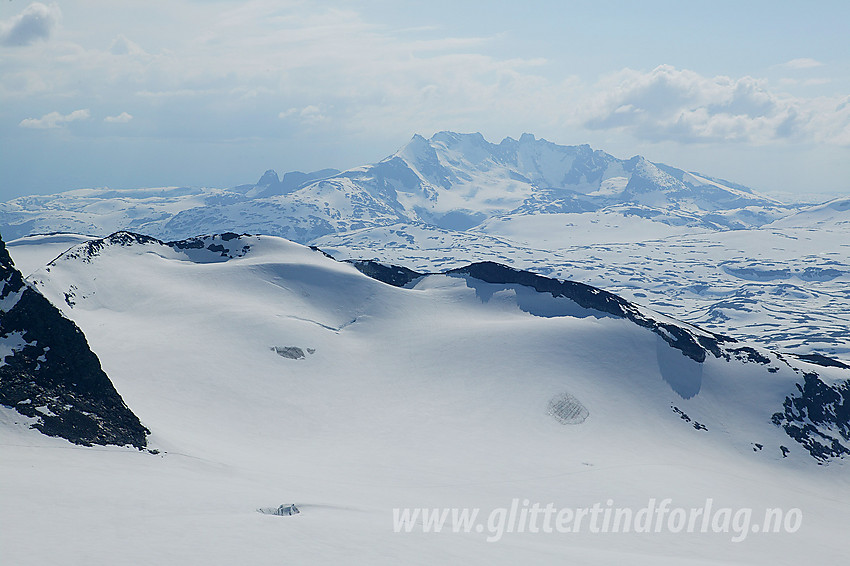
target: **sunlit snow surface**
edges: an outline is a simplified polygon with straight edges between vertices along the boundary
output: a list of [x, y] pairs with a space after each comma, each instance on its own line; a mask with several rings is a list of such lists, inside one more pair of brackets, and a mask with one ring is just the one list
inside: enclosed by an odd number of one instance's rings
[[[254, 237], [232, 242], [251, 247], [243, 256], [215, 263], [154, 242], [108, 245], [85, 257], [84, 247], [29, 276], [31, 281], [81, 327], [123, 399], [153, 432], [149, 442], [159, 455], [119, 448], [81, 448], [27, 429], [22, 417], [7, 408], [0, 411], [0, 546], [4, 562], [90, 564], [342, 564], [774, 564], [803, 561], [839, 564], [845, 555], [843, 532], [849, 518], [850, 486], [843, 461], [820, 465], [769, 420], [800, 376], [787, 367], [768, 373], [763, 365], [710, 358], [701, 366], [699, 387], [668, 379], [669, 355], [683, 357], [651, 332], [622, 319], [590, 315], [540, 316], [522, 309], [510, 289], [494, 292], [486, 302], [466, 278], [440, 276], [421, 279], [410, 289], [390, 287], [309, 249], [276, 238]], [[620, 506], [644, 507], [650, 498], [672, 498], [678, 507], [695, 507], [712, 498], [717, 506], [801, 508], [804, 526], [795, 534], [754, 534], [742, 543], [731, 543], [729, 534], [674, 534], [512, 533], [496, 543], [486, 543], [486, 533], [392, 533], [393, 507], [506, 507], [514, 497], [562, 507], [588, 507], [611, 498]], [[566, 401], [565, 392], [587, 409], [585, 421], [563, 424], [550, 415], [553, 400]], [[301, 513], [290, 517], [267, 516], [255, 510], [294, 503]], [[296, 359], [278, 355], [275, 348], [296, 346], [315, 353]], [[843, 371], [804, 365], [828, 378], [847, 378]], [[697, 430], [681, 413], [707, 427]], [[779, 445], [791, 448], [784, 459]]]
[[494, 229], [495, 220], [482, 229], [456, 233], [425, 226], [399, 225], [325, 236], [314, 243], [337, 258], [372, 258], [422, 271], [437, 271], [473, 261], [491, 260], [551, 276], [589, 283], [670, 315], [720, 333], [796, 353], [820, 352], [850, 361], [850, 319], [847, 315], [850, 298], [850, 214], [823, 220], [793, 217], [759, 229], [720, 232], [692, 230], [663, 234], [656, 231], [663, 225], [635, 219], [632, 225], [612, 218], [606, 229], [605, 219], [586, 214], [529, 216], [525, 219], [512, 218]]

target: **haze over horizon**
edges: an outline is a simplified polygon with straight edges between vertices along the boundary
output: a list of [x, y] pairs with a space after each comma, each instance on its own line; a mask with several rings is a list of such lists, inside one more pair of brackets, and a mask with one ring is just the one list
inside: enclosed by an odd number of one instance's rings
[[480, 132], [492, 143], [527, 132], [565, 146], [587, 143], [623, 159], [635, 155], [742, 183], [769, 195], [850, 194], [850, 59], [846, 51], [850, 5], [835, 0], [799, 5], [761, 1], [684, 7], [672, 2], [533, 2], [522, 6], [479, 2], [411, 4], [385, 1], [340, 1], [318, 4], [300, 1], [122, 2], [120, 10], [102, 0], [44, 3], [10, 0], [0, 7], [0, 200], [83, 187], [228, 186], [255, 181], [264, 170], [344, 169], [377, 161], [407, 143], [415, 132], [428, 137], [436, 131]]

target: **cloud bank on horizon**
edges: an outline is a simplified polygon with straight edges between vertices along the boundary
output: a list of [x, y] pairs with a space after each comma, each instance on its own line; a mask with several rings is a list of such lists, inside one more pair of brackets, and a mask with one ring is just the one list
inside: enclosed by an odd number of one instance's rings
[[37, 2], [31, 4], [19, 14], [7, 20], [0, 22], [0, 46], [24, 46], [29, 45], [39, 40], [45, 40], [49, 38], [53, 29], [57, 25], [60, 15], [59, 9], [54, 5], [48, 6]]
[[152, 3], [129, 0], [118, 10], [106, 2], [23, 3], [12, 0], [0, 8], [0, 144], [0, 198], [83, 186], [179, 184], [235, 184], [250, 181], [265, 168], [302, 169], [355, 166], [391, 153], [415, 132], [429, 134], [438, 130], [479, 131], [495, 141], [527, 131], [562, 144], [588, 143], [624, 157], [640, 152], [653, 159], [728, 177], [769, 191], [850, 192], [850, 59], [841, 49], [850, 20], [850, 6], [828, 1], [804, 14], [758, 1], [732, 12], [734, 4], [719, 2], [711, 13], [686, 13], [658, 0], [642, 4], [640, 12], [625, 2], [595, 7], [588, 3], [533, 2], [526, 8], [485, 9], [490, 4], [433, 2], [428, 12], [383, 1], [326, 3], [250, 1]]

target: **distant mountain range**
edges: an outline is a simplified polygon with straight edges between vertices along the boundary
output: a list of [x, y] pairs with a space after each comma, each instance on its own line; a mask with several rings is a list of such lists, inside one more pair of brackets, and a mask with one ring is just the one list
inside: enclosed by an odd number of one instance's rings
[[376, 163], [340, 172], [331, 168], [310, 173], [290, 172], [280, 178], [274, 170], [267, 171], [256, 184], [230, 188], [84, 189], [44, 196], [20, 197], [0, 205], [0, 231], [8, 240], [37, 233], [70, 232], [102, 236], [125, 228], [164, 239], [180, 239], [200, 234], [230, 231], [276, 235], [306, 243], [324, 235], [402, 223], [462, 231], [475, 228], [486, 233], [491, 223], [544, 214], [603, 214], [642, 220], [673, 227], [695, 227], [712, 230], [739, 229], [761, 226], [796, 211], [800, 206], [786, 205], [731, 182], [634, 157], [624, 160], [585, 145], [561, 146], [527, 134], [492, 144], [479, 135], [439, 132], [429, 139], [416, 135], [396, 153]]

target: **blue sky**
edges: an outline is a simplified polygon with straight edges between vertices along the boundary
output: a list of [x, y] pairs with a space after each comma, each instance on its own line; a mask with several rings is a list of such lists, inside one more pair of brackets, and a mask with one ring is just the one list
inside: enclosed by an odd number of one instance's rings
[[404, 145], [415, 132], [428, 136], [439, 130], [479, 131], [492, 141], [528, 132], [565, 145], [587, 143], [622, 158], [641, 153], [650, 159], [737, 181], [771, 194], [850, 193], [850, 2], [614, 2], [346, 1], [69, 1], [46, 3], [5, 0], [0, 4], [0, 199], [92, 186], [129, 187], [176, 185], [228, 186], [256, 181], [265, 169], [305, 171], [327, 167], [346, 168], [378, 160]]

